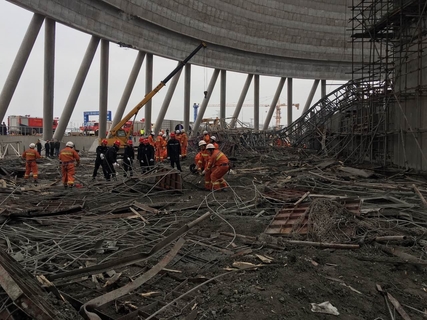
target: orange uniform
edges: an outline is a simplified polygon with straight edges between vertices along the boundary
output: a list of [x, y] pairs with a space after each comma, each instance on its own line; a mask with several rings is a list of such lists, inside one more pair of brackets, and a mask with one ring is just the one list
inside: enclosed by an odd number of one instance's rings
[[37, 158], [38, 160], [41, 156], [35, 149], [31, 148], [27, 150], [22, 154], [22, 158], [26, 160], [26, 169], [24, 177], [24, 179], [29, 179], [30, 171], [31, 173], [32, 171], [34, 180], [37, 181], [38, 177], [38, 167], [36, 161]]
[[155, 147], [155, 142], [153, 136], [154, 135], [149, 135], [148, 138], [148, 143], [154, 147]]
[[166, 146], [166, 142], [164, 138], [160, 135], [159, 135], [156, 140], [155, 143], [155, 158], [156, 162], [163, 162], [165, 154]]
[[215, 147], [215, 149], [219, 149], [219, 144], [215, 142], [212, 142], [212, 143]]
[[218, 149], [214, 149], [211, 156], [210, 156], [206, 171], [210, 171], [210, 182], [212, 185], [213, 190], [218, 190], [222, 188], [226, 188], [228, 186], [227, 182], [222, 178], [229, 170], [229, 161], [225, 154]]
[[210, 135], [208, 134], [204, 134], [203, 139], [207, 144], [209, 144], [211, 139], [210, 140]]
[[187, 156], [188, 138], [187, 134], [184, 132], [180, 134], [181, 138], [180, 137], [181, 144], [181, 153], [182, 157], [186, 157]]
[[77, 167], [80, 163], [80, 158], [78, 154], [74, 149], [70, 147], [65, 147], [67, 148], [62, 149], [59, 154], [59, 159], [61, 162], [61, 166], [62, 180], [64, 187], [73, 187], [74, 185], [74, 181], [75, 169], [74, 162], [76, 162]]

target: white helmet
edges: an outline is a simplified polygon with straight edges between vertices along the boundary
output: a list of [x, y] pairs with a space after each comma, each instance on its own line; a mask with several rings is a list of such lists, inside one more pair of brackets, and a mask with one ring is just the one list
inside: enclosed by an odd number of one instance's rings
[[183, 133], [186, 131], [183, 129], [180, 130], [182, 134]]
[[70, 148], [74, 147], [74, 143], [70, 141], [69, 140], [66, 144], [66, 147], [72, 147]]
[[198, 145], [199, 147], [204, 145], [208, 145], [207, 144], [204, 140], [200, 140], [202, 141], [199, 141]]
[[180, 130], [176, 130], [175, 132], [176, 134], [180, 134]]
[[208, 134], [208, 131], [203, 131], [204, 136], [206, 134]]
[[215, 146], [213, 144], [209, 143], [208, 145], [207, 143], [206, 149], [215, 149]]
[[35, 143], [30, 143], [29, 146], [29, 148], [34, 149], [36, 147]]
[[164, 134], [161, 132], [161, 131], [157, 134], [161, 136]]
[[215, 136], [211, 136], [210, 139], [214, 141], [216, 141], [216, 137]]
[[155, 135], [154, 131], [151, 131], [150, 135], [151, 133], [151, 135]]
[[163, 134], [162, 137], [165, 138], [167, 137], [166, 134]]

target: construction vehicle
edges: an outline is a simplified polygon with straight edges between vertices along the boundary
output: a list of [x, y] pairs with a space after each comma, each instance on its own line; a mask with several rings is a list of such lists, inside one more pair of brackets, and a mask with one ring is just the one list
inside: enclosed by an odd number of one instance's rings
[[[8, 128], [9, 134], [20, 135], [41, 135], [43, 132], [43, 118], [36, 117], [32, 117], [29, 115], [22, 116], [18, 115], [12, 115], [8, 117]], [[56, 132], [55, 131], [58, 125], [58, 118], [55, 118], [52, 122], [52, 132]]]
[[173, 70], [166, 78], [162, 81], [149, 93], [118, 123], [111, 129], [107, 137], [108, 145], [112, 146], [116, 140], [120, 141], [122, 147], [126, 146], [129, 138], [133, 130], [126, 130], [123, 128], [126, 124], [131, 118], [136, 116], [140, 109], [151, 100], [154, 95], [163, 88], [172, 77], [182, 69], [185, 65], [201, 48], [205, 48], [207, 46], [203, 41], [194, 51]]

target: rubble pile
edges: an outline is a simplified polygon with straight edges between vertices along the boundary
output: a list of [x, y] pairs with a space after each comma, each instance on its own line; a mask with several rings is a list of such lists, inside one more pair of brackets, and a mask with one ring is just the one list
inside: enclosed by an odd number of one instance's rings
[[[355, 167], [299, 149], [265, 146], [259, 149], [232, 145], [238, 152], [232, 157], [233, 167], [225, 177], [230, 186], [226, 192], [203, 191], [203, 177], [186, 170], [181, 174], [164, 162], [144, 174], [136, 167], [131, 178], [119, 170], [117, 180], [105, 181], [100, 175], [92, 182], [93, 158], [90, 154], [84, 156], [77, 170], [75, 189], [62, 189], [58, 159], [41, 159], [39, 166], [39, 184], [25, 183], [22, 177], [22, 164], [14, 158], [0, 161], [0, 246], [0, 285], [1, 319], [79, 319], [319, 319], [318, 313], [340, 314], [345, 319], [389, 318], [391, 314], [398, 314], [405, 319], [420, 319], [427, 316], [425, 302], [427, 298], [427, 182], [422, 175], [399, 169], [362, 165]], [[194, 152], [183, 163], [183, 168], [189, 168]]]

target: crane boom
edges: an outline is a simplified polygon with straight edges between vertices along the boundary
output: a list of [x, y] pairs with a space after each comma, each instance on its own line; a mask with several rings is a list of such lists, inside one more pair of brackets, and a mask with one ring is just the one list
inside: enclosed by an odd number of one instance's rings
[[149, 102], [156, 93], [162, 89], [173, 76], [180, 71], [191, 58], [202, 48], [206, 48], [206, 43], [201, 42], [197, 48], [191, 52], [189, 56], [185, 59], [162, 81], [150, 92], [118, 123], [112, 128], [110, 130], [108, 137], [108, 145], [112, 145], [116, 139], [120, 140], [122, 145], [126, 145], [129, 136], [132, 130], [125, 131], [122, 129], [123, 125], [139, 112], [140, 109]]

